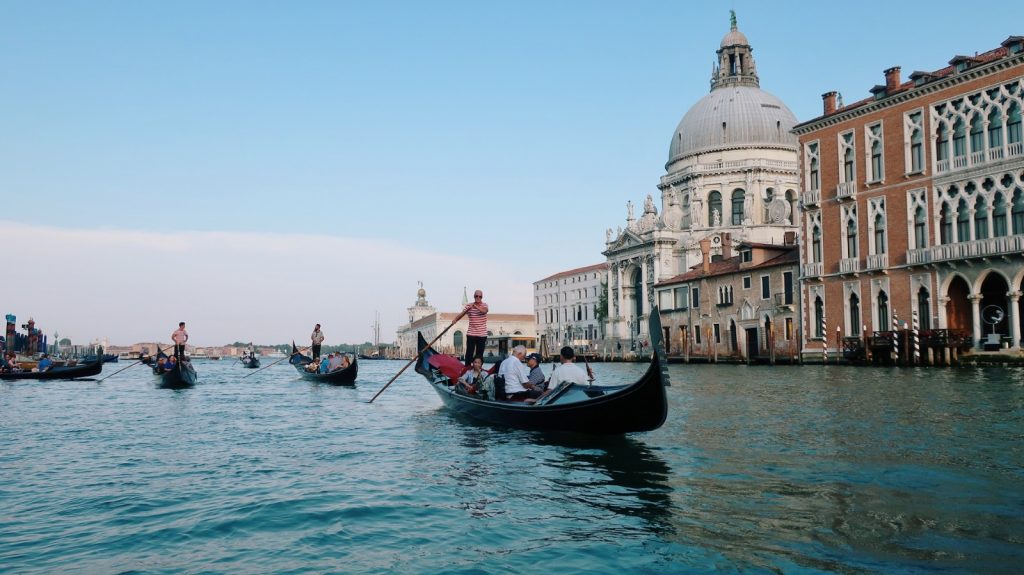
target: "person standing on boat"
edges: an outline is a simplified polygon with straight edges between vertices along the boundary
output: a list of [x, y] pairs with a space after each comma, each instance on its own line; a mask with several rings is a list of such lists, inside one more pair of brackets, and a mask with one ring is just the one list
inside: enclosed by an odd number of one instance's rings
[[174, 355], [179, 358], [185, 356], [185, 345], [189, 338], [189, 336], [185, 328], [185, 322], [179, 322], [177, 330], [172, 333], [172, 340], [175, 345]]
[[489, 309], [488, 305], [483, 301], [483, 292], [477, 289], [474, 293], [474, 302], [466, 305], [463, 311], [467, 313], [469, 320], [469, 326], [467, 332], [467, 344], [465, 358], [465, 366], [470, 367], [474, 358], [483, 358], [487, 335], [487, 316]]
[[320, 359], [321, 345], [325, 338], [323, 333], [320, 328], [321, 328], [321, 324], [316, 324], [314, 330], [311, 335], [311, 351], [313, 359], [316, 360]]

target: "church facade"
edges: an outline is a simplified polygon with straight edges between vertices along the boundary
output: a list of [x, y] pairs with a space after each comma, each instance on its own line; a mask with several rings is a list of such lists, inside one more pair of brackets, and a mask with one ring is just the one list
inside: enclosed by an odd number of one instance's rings
[[631, 340], [647, 333], [647, 321], [655, 303], [655, 284], [681, 274], [702, 262], [701, 240], [712, 241], [711, 258], [721, 258], [724, 237], [733, 243], [785, 244], [786, 233], [797, 231], [799, 202], [798, 141], [791, 131], [797, 120], [783, 102], [761, 88], [752, 49], [745, 35], [738, 28], [733, 14], [730, 31], [721, 40], [710, 84], [710, 93], [694, 104], [681, 120], [673, 134], [665, 171], [657, 186], [660, 193], [660, 210], [652, 194], [647, 194], [640, 217], [635, 217], [633, 201], [627, 202], [626, 226], [607, 230], [604, 254], [608, 265], [608, 339]]

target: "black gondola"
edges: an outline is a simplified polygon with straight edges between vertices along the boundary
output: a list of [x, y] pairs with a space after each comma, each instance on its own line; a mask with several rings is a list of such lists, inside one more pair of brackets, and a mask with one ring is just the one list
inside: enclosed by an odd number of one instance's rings
[[[517, 401], [497, 401], [467, 394], [451, 384], [451, 380], [430, 365], [430, 357], [439, 354], [429, 347], [419, 355], [415, 370], [425, 377], [449, 409], [489, 423], [524, 429], [575, 432], [597, 434], [618, 434], [658, 429], [665, 421], [668, 409], [665, 388], [669, 383], [658, 308], [654, 308], [650, 316], [650, 336], [653, 352], [649, 368], [638, 381], [626, 385], [606, 386], [573, 384], [555, 391], [533, 405]], [[418, 346], [422, 349], [428, 344], [420, 333]]]
[[[189, 359], [183, 357], [170, 369], [166, 369], [158, 366], [158, 364], [153, 364], [153, 374], [161, 379], [158, 387], [169, 389], [180, 389], [193, 387], [196, 383], [197, 379], [197, 375], [192, 363]], [[166, 355], [160, 352], [157, 357], [167, 358]]]
[[240, 359], [241, 363], [244, 368], [255, 369], [260, 367], [260, 362], [259, 358], [253, 355], [243, 355]]
[[354, 385], [358, 372], [357, 358], [353, 358], [350, 365], [348, 367], [327, 373], [313, 373], [306, 370], [306, 366], [313, 362], [313, 358], [300, 353], [300, 352], [293, 341], [293, 350], [289, 362], [303, 378], [324, 383], [335, 385]]
[[27, 371], [8, 373], [0, 373], [0, 379], [7, 380], [40, 380], [73, 379], [91, 377], [101, 374], [103, 362], [99, 361], [95, 361], [72, 366], [66, 366], [54, 367], [42, 372], [35, 372]]

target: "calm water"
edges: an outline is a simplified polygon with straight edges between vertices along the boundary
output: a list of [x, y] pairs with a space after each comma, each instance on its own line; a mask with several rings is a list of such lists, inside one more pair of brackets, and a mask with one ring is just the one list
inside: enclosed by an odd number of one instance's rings
[[[196, 361], [201, 383], [191, 391], [158, 390], [145, 368], [134, 368], [103, 382], [0, 383], [0, 571], [19, 573], [508, 573], [836, 572], [841, 573], [1021, 573], [1024, 556], [1024, 370], [905, 370], [805, 367], [671, 366], [670, 417], [660, 431], [621, 438], [590, 438], [490, 428], [451, 416], [421, 378], [409, 370], [373, 404], [365, 403], [404, 363], [363, 361], [357, 388], [325, 387], [299, 380], [285, 363], [241, 380], [248, 372], [227, 361]], [[594, 365], [606, 383], [634, 379], [643, 365]], [[104, 376], [126, 365], [107, 364]]]

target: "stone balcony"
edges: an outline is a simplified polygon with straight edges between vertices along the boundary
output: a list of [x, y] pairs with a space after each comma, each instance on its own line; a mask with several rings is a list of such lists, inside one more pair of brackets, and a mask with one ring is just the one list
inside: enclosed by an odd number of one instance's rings
[[991, 148], [936, 161], [936, 173], [941, 174], [998, 161], [1005, 159], [1024, 156], [1024, 142], [1014, 142], [995, 148]]
[[802, 276], [806, 278], [819, 278], [823, 276], [823, 262], [813, 262], [802, 264]]
[[888, 260], [888, 254], [871, 254], [867, 256], [867, 261], [866, 270], [883, 270], [889, 267]]
[[839, 271], [843, 274], [855, 274], [861, 272], [860, 259], [855, 257], [853, 258], [844, 258], [839, 260]]
[[856, 189], [856, 182], [851, 181], [849, 182], [842, 182], [837, 185], [836, 190], [836, 199], [842, 201], [855, 199], [857, 190]]
[[801, 193], [801, 203], [805, 206], [816, 206], [820, 204], [821, 194], [820, 190], [812, 190]]
[[907, 251], [907, 264], [912, 265], [919, 265], [940, 262], [961, 260], [1024, 253], [1024, 235], [1014, 235], [940, 245]]

